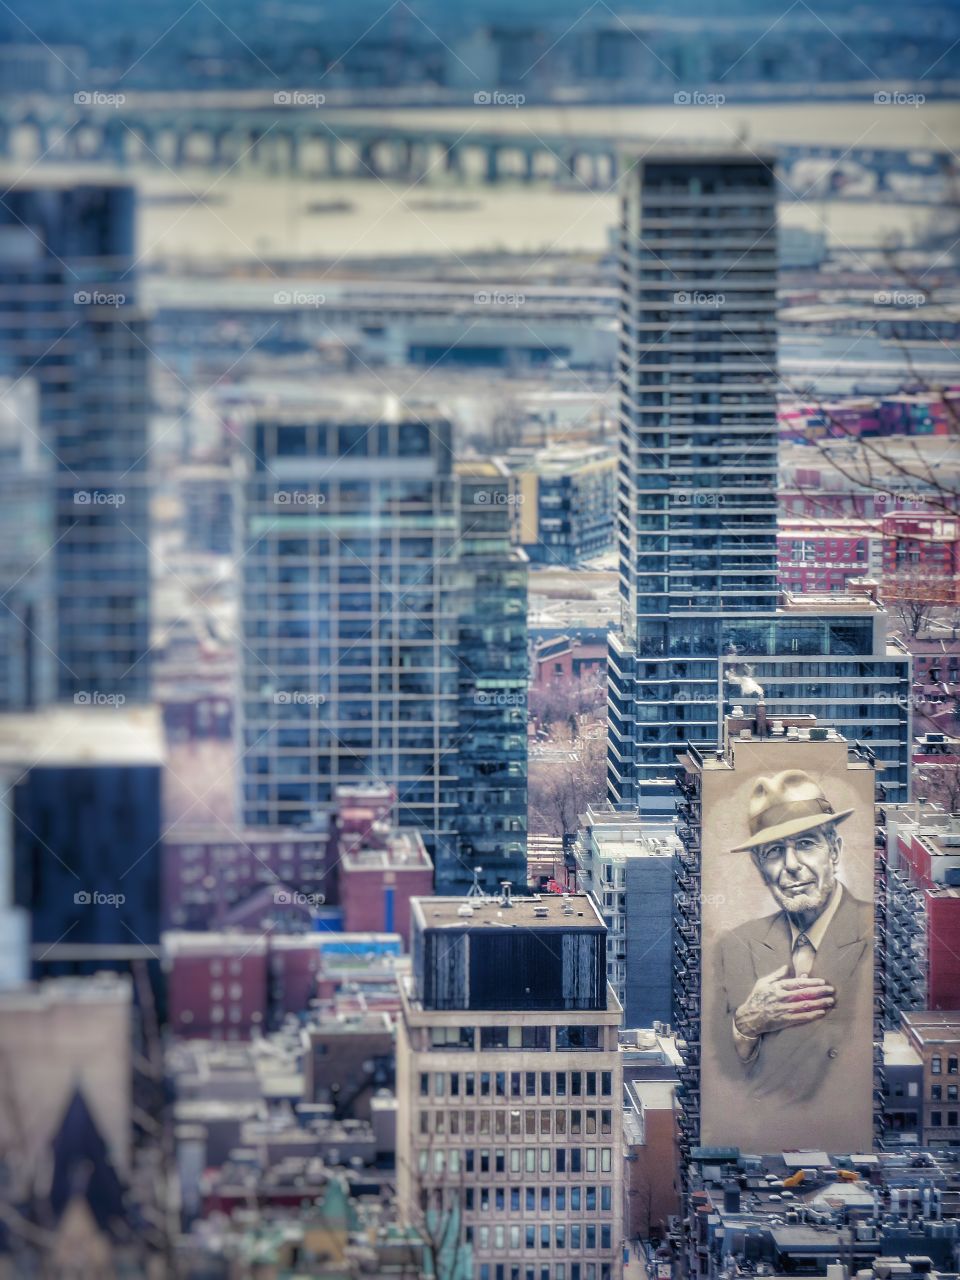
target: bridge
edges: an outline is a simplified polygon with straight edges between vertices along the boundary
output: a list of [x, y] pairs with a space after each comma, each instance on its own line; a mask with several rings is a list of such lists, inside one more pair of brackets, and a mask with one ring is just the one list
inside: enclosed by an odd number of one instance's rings
[[[657, 143], [655, 138], [598, 132], [531, 130], [522, 112], [477, 106], [475, 112], [433, 110], [393, 112], [385, 119], [370, 111], [327, 108], [320, 94], [281, 92], [274, 103], [270, 95], [78, 94], [83, 101], [21, 97], [0, 99], [0, 160], [106, 163], [121, 168], [133, 165], [199, 166], [221, 171], [232, 167], [315, 178], [373, 178], [409, 183], [511, 182], [544, 183], [602, 191], [610, 189], [633, 159]], [[772, 147], [785, 196], [854, 200], [891, 199], [906, 203], [933, 204], [960, 173], [960, 164], [949, 150], [809, 144]], [[694, 143], [690, 116], [680, 148]]]

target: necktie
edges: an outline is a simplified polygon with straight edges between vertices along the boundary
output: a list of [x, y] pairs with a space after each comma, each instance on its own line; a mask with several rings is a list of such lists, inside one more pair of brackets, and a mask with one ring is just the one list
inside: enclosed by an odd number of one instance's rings
[[816, 950], [805, 933], [801, 932], [797, 937], [793, 947], [792, 958], [794, 976], [809, 976], [812, 969], [816, 954]]

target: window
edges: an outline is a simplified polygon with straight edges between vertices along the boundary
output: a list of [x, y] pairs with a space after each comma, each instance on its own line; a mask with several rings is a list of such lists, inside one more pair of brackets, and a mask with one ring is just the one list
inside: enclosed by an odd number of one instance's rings
[[430, 1028], [431, 1047], [439, 1049], [464, 1049], [472, 1051], [475, 1047], [475, 1036], [473, 1027], [453, 1027], [443, 1026]]
[[444, 1073], [435, 1073], [434, 1092], [436, 1097], [443, 1097], [445, 1092], [445, 1077]]
[[536, 1094], [536, 1073], [531, 1071], [525, 1072], [525, 1096], [533, 1098]]
[[612, 1189], [609, 1185], [605, 1185], [600, 1188], [601, 1200], [601, 1210], [606, 1211], [610, 1211], [612, 1206]]
[[600, 1027], [595, 1025], [586, 1026], [576, 1025], [558, 1026], [556, 1046], [558, 1050], [565, 1049], [569, 1050], [578, 1049], [598, 1049], [600, 1045]]
[[540, 1230], [540, 1245], [542, 1249], [549, 1249], [551, 1241], [551, 1227], [547, 1224], [542, 1224]]
[[495, 1088], [496, 1096], [501, 1097], [506, 1097], [506, 1072], [498, 1071], [495, 1075]]
[[566, 1073], [560, 1072], [556, 1072], [556, 1088], [555, 1090], [557, 1098], [566, 1096]]
[[420, 1073], [419, 1082], [419, 1092], [421, 1097], [425, 1097], [429, 1096], [429, 1073]]
[[573, 1187], [570, 1192], [571, 1206], [571, 1211], [580, 1211], [581, 1207], [581, 1189], [578, 1187]]
[[571, 1241], [571, 1249], [577, 1251], [581, 1249], [582, 1245], [582, 1227], [578, 1224], [572, 1224], [570, 1229]]
[[525, 1227], [525, 1248], [531, 1250], [535, 1248], [536, 1241], [535, 1234], [535, 1228], [532, 1224]]
[[515, 1098], [521, 1095], [521, 1072], [511, 1072], [510, 1079], [510, 1088], [511, 1096]]
[[601, 1225], [601, 1249], [605, 1251], [609, 1251], [611, 1247], [611, 1227], [609, 1224]]
[[958, 1111], [949, 1111], [947, 1115], [947, 1122], [949, 1127], [957, 1128], [958, 1122]]
[[942, 1098], [942, 1085], [933, 1085], [931, 1088], [931, 1100], [936, 1101], [940, 1101]]
[[938, 1127], [942, 1127], [942, 1111], [931, 1111], [931, 1127], [937, 1128]]
[[582, 1073], [578, 1071], [570, 1072], [571, 1096], [581, 1096], [582, 1092]]
[[521, 1165], [521, 1153], [519, 1148], [513, 1148], [510, 1152], [510, 1169], [511, 1173], [519, 1173]]
[[596, 1172], [597, 1166], [597, 1148], [589, 1147], [585, 1149], [586, 1159], [586, 1172], [591, 1173]]
[[596, 1211], [597, 1203], [597, 1190], [595, 1186], [588, 1186], [585, 1188], [586, 1202], [586, 1208], [587, 1212], [592, 1212]]
[[480, 1149], [480, 1173], [489, 1173], [490, 1163], [490, 1158], [489, 1149]]
[[931, 1061], [931, 1074], [941, 1074], [942, 1068], [942, 1060], [940, 1056], [932, 1056]]
[[601, 1110], [600, 1114], [601, 1120], [600, 1130], [601, 1134], [609, 1135], [612, 1131], [612, 1112], [609, 1110]]
[[566, 1130], [566, 1111], [558, 1110], [555, 1114], [555, 1131], [557, 1135], [565, 1134]]
[[551, 1074], [548, 1070], [540, 1073], [540, 1086], [541, 1096], [545, 1097], [549, 1097], [551, 1093]]
[[565, 1173], [567, 1169], [566, 1152], [565, 1148], [561, 1147], [556, 1149], [555, 1156], [555, 1168], [557, 1173]]
[[521, 1048], [529, 1050], [549, 1050], [551, 1046], [550, 1026], [523, 1026], [521, 1030]]
[[570, 1111], [570, 1133], [573, 1135], [579, 1135], [582, 1131], [582, 1113], [578, 1108]]
[[527, 1187], [525, 1190], [525, 1207], [528, 1212], [533, 1212], [536, 1208], [536, 1189], [533, 1187]]
[[594, 1071], [589, 1071], [585, 1073], [586, 1087], [585, 1091], [587, 1096], [596, 1096], [597, 1090], [597, 1073]]
[[947, 1085], [947, 1100], [956, 1102], [958, 1099], [958, 1085]]
[[952, 1056], [948, 1058], [948, 1074], [958, 1074], [958, 1057]]
[[604, 1146], [601, 1150], [601, 1172], [612, 1172], [612, 1148]]
[[490, 1094], [491, 1076], [489, 1072], [480, 1072], [480, 1096], [489, 1098]]
[[601, 1071], [601, 1092], [602, 1096], [608, 1097], [612, 1095], [612, 1072], [608, 1071]]
[[475, 1075], [471, 1072], [465, 1073], [465, 1096], [472, 1097], [475, 1093]]
[[566, 1189], [558, 1186], [555, 1190], [555, 1207], [557, 1212], [564, 1212], [566, 1208]]
[[510, 1207], [511, 1211], [519, 1211], [520, 1207], [520, 1189], [515, 1187], [510, 1189]]
[[585, 1229], [585, 1248], [588, 1250], [596, 1250], [596, 1226], [592, 1224], [588, 1224]]
[[578, 1147], [573, 1147], [570, 1152], [570, 1168], [572, 1173], [581, 1173], [581, 1168], [582, 1150]]
[[501, 1174], [505, 1172], [505, 1149], [495, 1149], [495, 1172]]
[[474, 1158], [475, 1154], [474, 1150], [469, 1148], [464, 1150], [464, 1167], [466, 1173], [474, 1173]]

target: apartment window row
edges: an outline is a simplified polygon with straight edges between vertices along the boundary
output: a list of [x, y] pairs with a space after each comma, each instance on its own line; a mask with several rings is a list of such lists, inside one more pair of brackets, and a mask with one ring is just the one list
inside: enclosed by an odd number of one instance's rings
[[[597, 1025], [581, 1025], [556, 1026], [555, 1043], [552, 1035], [553, 1027], [541, 1025], [504, 1025], [479, 1028], [479, 1047], [480, 1051], [503, 1050], [522, 1050], [549, 1051], [553, 1048], [560, 1050], [597, 1050], [603, 1048], [603, 1028]], [[477, 1028], [440, 1026], [430, 1028], [430, 1044], [432, 1048], [445, 1050], [456, 1049], [477, 1051]]]
[[612, 1227], [608, 1224], [597, 1225], [591, 1224], [542, 1224], [538, 1227], [533, 1225], [504, 1227], [483, 1225], [475, 1228], [465, 1227], [465, 1243], [475, 1244], [479, 1251], [504, 1250], [514, 1255], [522, 1249], [548, 1251], [555, 1248], [558, 1252], [603, 1250], [609, 1252], [612, 1245]]
[[567, 1186], [470, 1188], [464, 1190], [463, 1208], [465, 1212], [519, 1212], [545, 1214], [552, 1212], [612, 1212], [613, 1189], [610, 1185]]
[[[943, 1127], [943, 1113], [940, 1111], [932, 1111], [930, 1115], [930, 1128], [939, 1128]], [[960, 1119], [957, 1111], [947, 1111], [947, 1116], [946, 1127], [951, 1128], [956, 1128]]]
[[613, 1147], [551, 1147], [542, 1145], [537, 1147], [491, 1148], [445, 1148], [421, 1149], [418, 1154], [418, 1168], [421, 1175], [439, 1177], [447, 1174], [502, 1174], [541, 1173], [552, 1174], [611, 1173], [613, 1168]]
[[522, 1110], [421, 1110], [419, 1114], [419, 1131], [421, 1135], [442, 1134], [471, 1136], [475, 1133], [482, 1135], [492, 1134], [499, 1137], [546, 1136], [570, 1134], [574, 1136], [612, 1133], [612, 1109], [528, 1109]]
[[477, 1098], [491, 1100], [497, 1098], [537, 1098], [546, 1099], [570, 1097], [611, 1097], [613, 1088], [613, 1072], [608, 1070], [577, 1070], [572, 1071], [419, 1072], [419, 1097], [424, 1098]]
[[605, 1263], [598, 1264], [590, 1262], [582, 1264], [575, 1262], [568, 1264], [556, 1263], [552, 1266], [523, 1266], [519, 1264], [481, 1263], [474, 1272], [478, 1280], [611, 1280], [612, 1272], [611, 1264]]
[[[958, 1085], [953, 1084], [946, 1087], [946, 1101], [958, 1101]], [[943, 1086], [939, 1085], [931, 1085], [931, 1101], [943, 1101]]]
[[[960, 1060], [955, 1056], [949, 1056], [947, 1060], [947, 1074], [957, 1074], [960, 1069]], [[931, 1056], [931, 1074], [942, 1074], [942, 1057], [938, 1055]]]

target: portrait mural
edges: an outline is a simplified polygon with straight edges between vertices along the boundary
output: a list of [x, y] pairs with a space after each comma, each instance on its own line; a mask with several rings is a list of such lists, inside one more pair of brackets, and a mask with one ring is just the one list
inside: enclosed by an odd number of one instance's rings
[[874, 774], [865, 762], [848, 763], [846, 743], [837, 739], [819, 742], [736, 743], [734, 770], [703, 771], [702, 906], [702, 1023], [701, 1142], [766, 1153], [803, 1146], [839, 1151], [869, 1150], [872, 1143], [873, 1008], [874, 958], [873, 837]]

